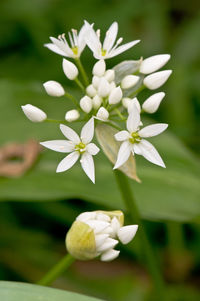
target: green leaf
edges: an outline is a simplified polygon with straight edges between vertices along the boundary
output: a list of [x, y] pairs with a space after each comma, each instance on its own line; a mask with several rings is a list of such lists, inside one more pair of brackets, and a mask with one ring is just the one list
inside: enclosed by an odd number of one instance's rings
[[57, 289], [45, 287], [37, 285], [22, 283], [2, 281], [0, 281], [0, 300], [7, 301], [47, 301], [45, 300], [52, 301], [64, 301], [68, 300], [73, 301], [90, 301], [101, 300], [95, 298], [82, 295], [79, 294], [66, 291]]

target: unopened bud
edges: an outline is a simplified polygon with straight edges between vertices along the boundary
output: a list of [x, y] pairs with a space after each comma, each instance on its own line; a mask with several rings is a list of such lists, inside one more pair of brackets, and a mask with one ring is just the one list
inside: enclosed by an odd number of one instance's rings
[[106, 65], [104, 60], [100, 60], [96, 62], [94, 66], [92, 71], [93, 75], [99, 76], [100, 77], [104, 75], [106, 69]]
[[86, 90], [87, 94], [91, 97], [94, 97], [97, 93], [97, 92], [93, 85], [92, 84], [88, 86], [87, 86]]
[[26, 104], [25, 106], [21, 106], [22, 109], [27, 118], [33, 122], [43, 122], [47, 117], [46, 113], [40, 109], [30, 104]]
[[117, 88], [114, 88], [111, 92], [109, 96], [109, 104], [115, 104], [119, 103], [122, 98], [122, 91], [120, 87], [115, 87]]
[[154, 72], [158, 70], [164, 66], [169, 60], [170, 59], [170, 55], [168, 54], [162, 54], [158, 55], [152, 56], [142, 61], [141, 65], [140, 66], [140, 72], [144, 74], [149, 74]]
[[94, 109], [98, 109], [100, 106], [102, 102], [102, 98], [98, 95], [97, 95], [92, 99], [93, 107]]
[[80, 102], [80, 106], [82, 110], [86, 113], [89, 113], [92, 109], [92, 99], [90, 97], [86, 96], [82, 97], [84, 98], [81, 98]]
[[104, 77], [108, 80], [106, 81], [110, 82], [114, 81], [115, 77], [115, 73], [113, 69], [110, 69], [106, 71]]
[[69, 122], [71, 122], [77, 120], [80, 116], [79, 112], [77, 111], [79, 110], [77, 110], [73, 109], [75, 110], [71, 110], [67, 112], [66, 112], [65, 116], [65, 120]]
[[96, 115], [98, 119], [105, 121], [107, 121], [109, 117], [109, 113], [108, 112], [104, 107], [100, 107], [100, 108], [97, 113], [97, 115]]
[[161, 102], [165, 95], [165, 93], [164, 92], [160, 92], [155, 94], [154, 94], [148, 98], [146, 100], [143, 104], [142, 106], [143, 110], [147, 112], [148, 113], [152, 113], [156, 112]]
[[57, 97], [63, 96], [65, 93], [65, 92], [61, 84], [55, 81], [48, 81], [43, 84], [43, 85], [48, 95], [52, 96]]
[[92, 80], [92, 84], [96, 90], [97, 89], [98, 89], [99, 84], [100, 80], [100, 77], [99, 77], [95, 75], [96, 76], [93, 76]]
[[122, 79], [121, 84], [122, 89], [128, 89], [136, 85], [138, 82], [140, 78], [139, 76], [133, 75], [128, 75], [126, 76]]
[[71, 62], [65, 59], [63, 59], [63, 65], [62, 63], [63, 69], [63, 70], [65, 74], [68, 79], [73, 80], [78, 76], [78, 70], [76, 66]]
[[143, 82], [145, 86], [151, 90], [157, 89], [158, 88], [162, 86], [167, 80], [171, 74], [172, 72], [172, 70], [164, 70], [166, 71], [162, 71], [151, 74], [146, 77], [145, 77]]
[[98, 89], [98, 94], [100, 97], [104, 97], [103, 98], [108, 96], [110, 91], [110, 85], [107, 80], [103, 77], [100, 80], [100, 81]]
[[128, 111], [129, 115], [134, 108], [135, 106], [137, 108], [140, 113], [141, 111], [141, 107], [139, 102], [136, 96], [135, 98], [131, 99], [130, 103], [128, 105]]
[[122, 103], [125, 108], [128, 109], [128, 107], [131, 101], [131, 99], [127, 97], [125, 97], [122, 99]]
[[110, 91], [111, 91], [116, 88], [116, 85], [114, 81], [113, 80], [110, 84]]

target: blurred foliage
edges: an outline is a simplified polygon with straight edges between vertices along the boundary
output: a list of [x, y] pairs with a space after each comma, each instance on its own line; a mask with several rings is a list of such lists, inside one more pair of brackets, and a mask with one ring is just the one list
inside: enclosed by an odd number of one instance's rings
[[[157, 251], [158, 257], [168, 283], [168, 299], [174, 301], [197, 301], [200, 297], [198, 290], [200, 263], [200, 231], [199, 227], [200, 209], [199, 164], [198, 152], [200, 144], [199, 136], [200, 88], [200, 46], [199, 39], [200, 17], [200, 6], [197, 1], [143, 0], [87, 0], [83, 1], [49, 0], [0, 0], [0, 7], [0, 127], [1, 131], [0, 140], [1, 145], [11, 141], [23, 142], [31, 138], [42, 140], [54, 139], [60, 135], [58, 126], [49, 124], [38, 125], [30, 123], [21, 112], [20, 105], [30, 103], [44, 109], [51, 117], [62, 118], [71, 105], [64, 99], [53, 99], [43, 92], [42, 82], [53, 79], [60, 82], [76, 93], [71, 83], [67, 82], [61, 68], [62, 58], [42, 46], [47, 42], [50, 36], [55, 36], [72, 28], [79, 28], [85, 19], [96, 24], [104, 32], [114, 20], [119, 21], [119, 34], [127, 41], [134, 39], [141, 39], [140, 44], [123, 54], [108, 61], [108, 66], [112, 66], [125, 59], [138, 59], [160, 53], [169, 53], [173, 56], [166, 68], [173, 69], [173, 75], [165, 86], [166, 96], [158, 112], [152, 117], [159, 121], [171, 124], [167, 133], [154, 141], [166, 163], [167, 169], [163, 170], [142, 160], [137, 160], [138, 172], [143, 184], [133, 183], [133, 187], [141, 214], [146, 221], [151, 239]], [[82, 211], [98, 209], [100, 205], [105, 209], [124, 208], [114, 182], [109, 163], [102, 155], [97, 156], [96, 161], [97, 185], [90, 184], [78, 165], [68, 172], [57, 176], [54, 171], [63, 154], [45, 151], [27, 174], [17, 179], [0, 178], [0, 264], [0, 279], [36, 282], [65, 252], [64, 239], [67, 229], [75, 217]], [[144, 266], [137, 238], [127, 248], [121, 248], [122, 256], [112, 263], [88, 262], [76, 262], [69, 271], [54, 283], [56, 287], [79, 292], [107, 300], [116, 301], [141, 301], [151, 297], [151, 283]], [[84, 64], [89, 72], [94, 60], [87, 49], [83, 55]], [[143, 100], [148, 95], [144, 92], [141, 96]], [[180, 261], [185, 264], [177, 266]]]

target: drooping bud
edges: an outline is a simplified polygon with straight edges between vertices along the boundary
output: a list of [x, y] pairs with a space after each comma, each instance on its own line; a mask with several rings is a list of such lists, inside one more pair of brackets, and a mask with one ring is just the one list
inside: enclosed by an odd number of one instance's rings
[[91, 97], [94, 97], [97, 93], [97, 92], [93, 85], [92, 84], [88, 86], [87, 86], [86, 90], [87, 94]]
[[27, 104], [23, 106], [21, 106], [21, 107], [24, 113], [29, 120], [33, 122], [43, 122], [47, 117], [46, 113], [40, 109], [35, 106], [31, 105], [32, 104]]
[[99, 84], [100, 80], [100, 77], [99, 77], [95, 75], [96, 76], [93, 76], [92, 80], [92, 84], [96, 90], [97, 89], [98, 89]]
[[122, 98], [123, 94], [121, 89], [118, 85], [118, 87], [114, 88], [111, 92], [109, 96], [109, 104], [115, 104], [119, 103]]
[[80, 117], [80, 113], [78, 112], [79, 111], [74, 109], [69, 111], [67, 112], [66, 112], [65, 116], [65, 120], [69, 122], [75, 121], [76, 120]]
[[148, 58], [144, 60], [143, 60], [140, 66], [140, 72], [144, 74], [149, 74], [154, 72], [158, 70], [164, 66], [169, 60], [170, 59], [170, 55], [168, 54], [162, 54], [158, 55], [155, 55]]
[[151, 90], [157, 89], [158, 88], [162, 86], [167, 80], [171, 74], [172, 72], [172, 70], [164, 70], [166, 71], [161, 71], [151, 74], [146, 77], [145, 77], [143, 82], [145, 86]]
[[103, 98], [108, 96], [110, 91], [110, 85], [107, 80], [103, 77], [100, 80], [98, 90], [98, 94], [100, 97], [104, 97]]
[[109, 117], [109, 113], [104, 107], [100, 107], [100, 109], [98, 111], [96, 117], [97, 115], [97, 118], [103, 121], [107, 121]]
[[65, 92], [61, 84], [55, 81], [48, 81], [43, 84], [43, 85], [48, 95], [52, 96], [57, 97], [63, 96], [65, 93]]
[[142, 106], [142, 108], [145, 112], [149, 113], [153, 113], [156, 112], [161, 102], [165, 95], [165, 93], [163, 92], [158, 92], [160, 93], [156, 93], [152, 95], [148, 98], [145, 101]]
[[131, 99], [130, 103], [128, 105], [128, 111], [129, 115], [134, 108], [135, 106], [137, 108], [140, 113], [141, 111], [141, 107], [139, 102], [136, 96], [135, 98]]
[[80, 102], [80, 106], [83, 111], [87, 113], [89, 113], [92, 109], [92, 100], [89, 96], [85, 96], [81, 98]]
[[92, 99], [93, 107], [94, 109], [98, 109], [100, 106], [102, 102], [102, 98], [98, 95], [97, 95]]
[[63, 63], [62, 63], [64, 74], [65, 72], [66, 77], [70, 80], [74, 80], [78, 75], [78, 70], [76, 66], [76, 65], [69, 61], [65, 59], [63, 59]]
[[106, 69], [106, 65], [104, 60], [100, 60], [96, 62], [94, 66], [92, 71], [93, 75], [99, 76], [100, 77], [104, 75]]
[[106, 78], [108, 82], [110, 82], [114, 81], [115, 77], [115, 73], [113, 69], [108, 69], [105, 73], [104, 77]]
[[133, 75], [128, 75], [126, 76], [122, 79], [121, 84], [122, 89], [128, 89], [136, 85], [138, 82], [140, 78], [139, 76]]

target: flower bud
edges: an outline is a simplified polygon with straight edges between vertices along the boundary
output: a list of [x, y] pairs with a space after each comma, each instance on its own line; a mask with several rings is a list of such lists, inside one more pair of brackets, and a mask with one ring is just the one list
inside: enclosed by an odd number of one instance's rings
[[103, 77], [100, 80], [100, 81], [98, 89], [98, 94], [100, 97], [104, 97], [103, 98], [108, 96], [110, 91], [110, 85], [107, 80]]
[[110, 91], [111, 91], [116, 88], [116, 85], [114, 81], [113, 80], [110, 84]]
[[81, 260], [90, 260], [94, 258], [100, 256], [101, 261], [110, 261], [114, 259], [119, 255], [120, 251], [115, 250], [114, 248], [120, 240], [124, 244], [126, 244], [132, 240], [136, 233], [138, 227], [137, 225], [123, 226], [124, 222], [124, 214], [120, 211], [94, 211], [92, 212], [87, 212], [80, 214], [72, 225], [66, 236], [66, 246], [69, 253], [75, 258]]
[[133, 75], [128, 75], [126, 76], [122, 79], [121, 84], [122, 89], [128, 89], [136, 85], [138, 82], [140, 78], [139, 76]]
[[115, 104], [119, 103], [122, 98], [122, 94], [123, 96], [121, 88], [118, 86], [119, 87], [114, 88], [111, 92], [109, 96], [109, 104]]
[[92, 99], [90, 97], [86, 96], [82, 97], [84, 98], [81, 98], [80, 102], [80, 106], [82, 110], [86, 113], [89, 113], [92, 109]]
[[30, 104], [26, 104], [25, 106], [21, 106], [22, 109], [27, 118], [33, 122], [43, 122], [47, 117], [46, 113], [40, 109]]
[[43, 84], [43, 85], [48, 95], [52, 96], [57, 97], [63, 96], [65, 93], [65, 92], [61, 84], [55, 81], [48, 81]]
[[100, 80], [100, 77], [99, 77], [95, 75], [96, 76], [93, 76], [92, 80], [92, 84], [96, 90], [97, 89], [98, 89], [99, 84]]
[[63, 63], [62, 63], [64, 74], [65, 72], [66, 77], [70, 80], [74, 80], [78, 75], [78, 70], [76, 66], [76, 65], [69, 61], [65, 59], [63, 59]]
[[114, 81], [115, 77], [115, 73], [113, 69], [110, 69], [106, 71], [104, 76], [108, 82], [110, 82]]
[[92, 99], [93, 107], [94, 109], [98, 109], [100, 106], [102, 102], [102, 98], [98, 95], [97, 95]]
[[101, 108], [98, 110], [96, 117], [97, 115], [97, 118], [103, 121], [107, 121], [109, 116], [109, 114], [107, 110], [103, 107], [99, 107]]
[[144, 74], [149, 74], [154, 72], [158, 70], [164, 66], [169, 60], [170, 59], [170, 55], [168, 54], [162, 54], [158, 55], [155, 55], [148, 58], [144, 60], [143, 60], [140, 66], [140, 72]]
[[145, 77], [143, 82], [145, 86], [151, 90], [157, 89], [158, 88], [162, 86], [167, 80], [171, 74], [172, 72], [172, 70], [164, 70], [166, 71], [162, 71], [151, 74], [146, 77]]
[[124, 97], [122, 100], [122, 104], [127, 110], [130, 103], [131, 103], [131, 99], [127, 97]]
[[80, 117], [80, 113], [78, 112], [79, 111], [74, 109], [69, 111], [67, 112], [66, 112], [65, 116], [65, 120], [69, 122], [75, 121], [76, 120]]
[[96, 62], [94, 66], [92, 71], [93, 75], [99, 76], [100, 77], [104, 75], [106, 69], [106, 65], [104, 60], [100, 60]]
[[139, 102], [136, 96], [135, 98], [131, 99], [130, 103], [128, 105], [128, 111], [129, 115], [134, 108], [134, 105], [138, 110], [140, 114], [141, 110], [141, 107]]
[[148, 113], [152, 113], [156, 112], [161, 102], [165, 95], [165, 93], [163, 92], [158, 92], [160, 93], [156, 93], [152, 95], [148, 98], [146, 100], [143, 104], [142, 107], [144, 111]]
[[88, 86], [87, 86], [86, 90], [87, 94], [91, 97], [94, 97], [97, 93], [97, 92], [93, 85], [92, 84]]

